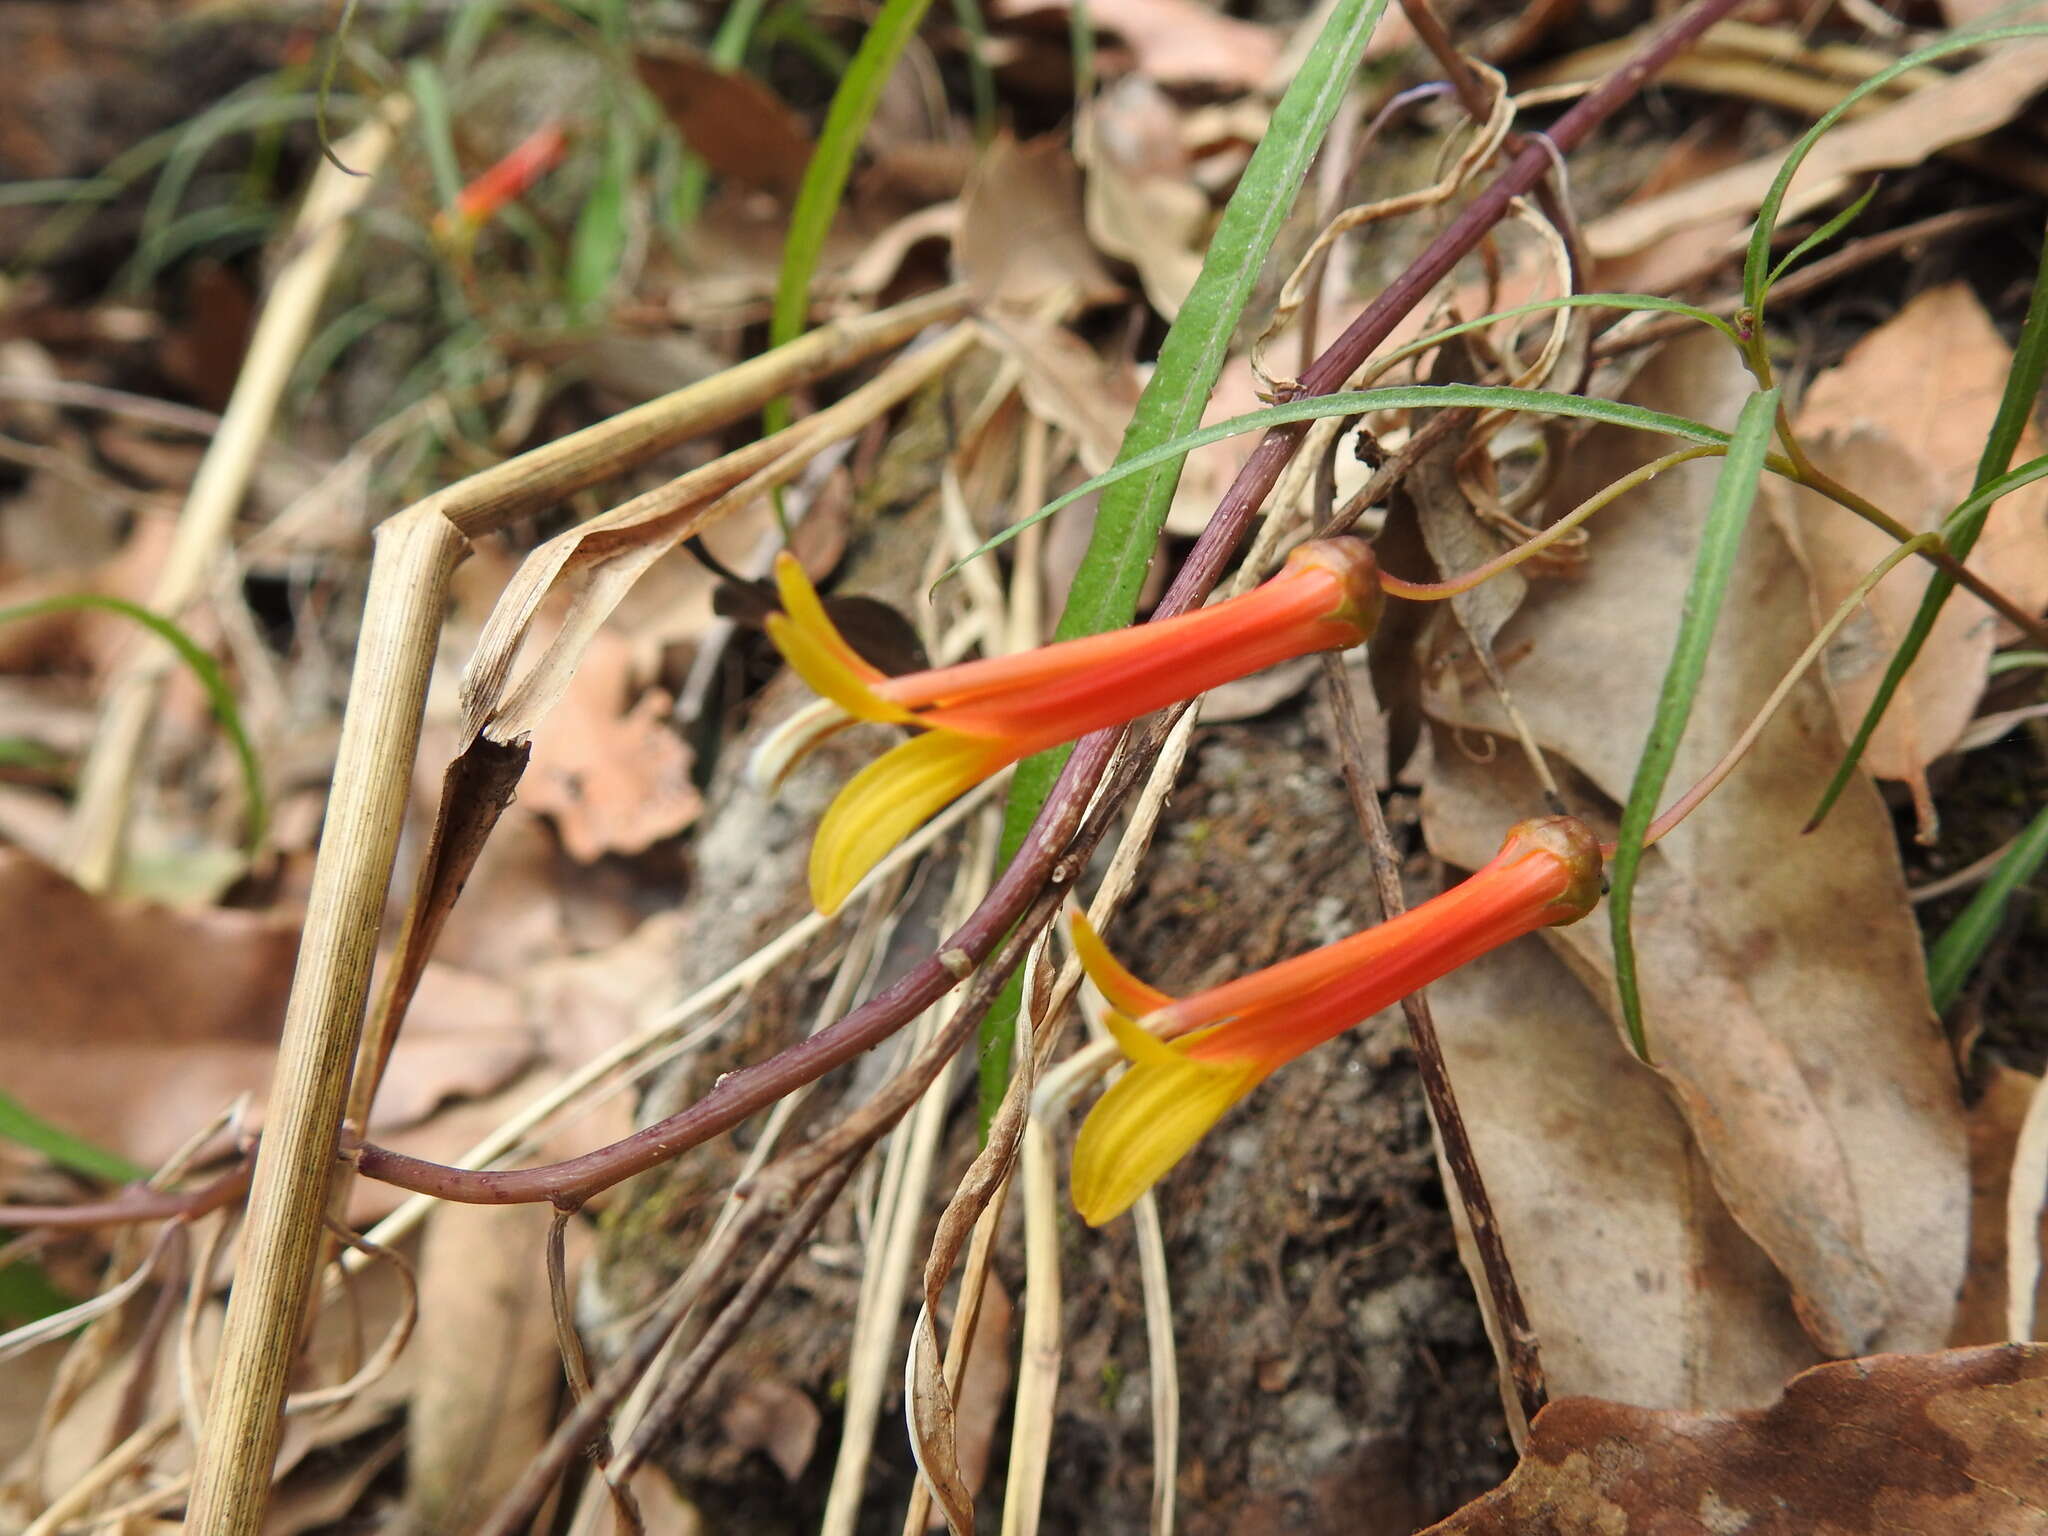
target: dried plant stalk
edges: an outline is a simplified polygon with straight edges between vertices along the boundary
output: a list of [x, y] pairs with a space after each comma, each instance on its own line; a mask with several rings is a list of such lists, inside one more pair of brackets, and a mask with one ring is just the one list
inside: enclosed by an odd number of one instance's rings
[[743, 415], [793, 386], [891, 347], [964, 307], [964, 292], [950, 289], [871, 316], [827, 327], [785, 347], [467, 479], [424, 500], [378, 529], [365, 617], [302, 941], [270, 1095], [270, 1124], [258, 1155], [240, 1264], [227, 1311], [216, 1384], [196, 1458], [188, 1526], [209, 1536], [257, 1536], [279, 1435], [279, 1418], [321, 1237], [325, 1201], [418, 735], [450, 575], [472, 536], [634, 465], [688, 438]]

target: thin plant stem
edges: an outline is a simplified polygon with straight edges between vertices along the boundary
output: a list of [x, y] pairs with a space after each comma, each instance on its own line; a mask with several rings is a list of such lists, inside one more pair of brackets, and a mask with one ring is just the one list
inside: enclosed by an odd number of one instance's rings
[[1381, 587], [1390, 595], [1417, 601], [1435, 601], [1453, 598], [1518, 565], [1557, 542], [1623, 494], [1650, 481], [1665, 470], [1694, 459], [1725, 455], [1724, 445], [1696, 445], [1660, 457], [1617, 479], [1530, 539], [1466, 573], [1440, 582], [1409, 582], [1380, 571]]
[[[1476, 1250], [1511, 1381], [1525, 1423], [1533, 1419], [1547, 1398], [1538, 1341], [1513, 1271], [1469, 1133], [1458, 1104], [1426, 994], [1422, 989], [1401, 999], [1427, 1104]], [[1340, 749], [1342, 770], [1351, 802], [1365, 837], [1384, 922], [1407, 910], [1400, 879], [1400, 863], [1366, 759], [1362, 724], [1343, 660], [1334, 653], [1323, 653], [1321, 666]]]

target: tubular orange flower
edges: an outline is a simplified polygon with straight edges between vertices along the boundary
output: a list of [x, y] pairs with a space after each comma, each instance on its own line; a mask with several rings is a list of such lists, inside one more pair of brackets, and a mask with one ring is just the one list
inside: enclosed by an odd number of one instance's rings
[[1226, 1111], [1276, 1068], [1479, 955], [1541, 927], [1568, 924], [1590, 913], [1601, 895], [1601, 850], [1591, 830], [1572, 817], [1549, 817], [1516, 824], [1493, 861], [1449, 891], [1377, 927], [1198, 994], [1177, 1000], [1148, 987], [1123, 970], [1079, 912], [1071, 917], [1075, 946], [1084, 968], [1111, 1006], [1104, 1022], [1133, 1065], [1094, 1105], [1076, 1141], [1072, 1168], [1072, 1199], [1085, 1221], [1096, 1226], [1121, 1213], [1184, 1156]]
[[1381, 599], [1371, 548], [1361, 540], [1346, 538], [1304, 544], [1291, 553], [1281, 573], [1240, 597], [1171, 619], [1042, 647], [1025, 653], [890, 677], [864, 661], [837, 631], [795, 559], [785, 553], [775, 570], [784, 611], [767, 619], [769, 635], [792, 667], [813, 689], [851, 719], [919, 726], [923, 732], [866, 767], [847, 784], [827, 811], [812, 846], [809, 880], [817, 909], [831, 913], [889, 849], [957, 796], [1011, 762], [1099, 729], [1118, 725], [1279, 661], [1319, 650], [1349, 647], [1367, 638], [1376, 625]]
[[567, 135], [560, 123], [551, 121], [529, 135], [497, 162], [462, 189], [452, 207], [436, 216], [435, 228], [443, 237], [468, 240], [503, 206], [524, 193], [561, 159], [567, 147]]

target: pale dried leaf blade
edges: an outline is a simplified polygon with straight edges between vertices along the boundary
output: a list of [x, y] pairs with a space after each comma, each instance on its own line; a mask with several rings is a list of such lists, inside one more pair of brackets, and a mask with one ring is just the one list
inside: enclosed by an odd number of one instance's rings
[[1744, 1536], [1809, 1536], [1813, 1533], [1911, 1531], [1920, 1536], [2030, 1536], [2048, 1524], [2048, 1461], [2040, 1453], [2036, 1427], [2048, 1412], [2048, 1347], [1996, 1346], [1926, 1355], [1890, 1355], [1817, 1367], [1792, 1379], [1778, 1402], [1765, 1409], [1723, 1415], [1649, 1411], [1580, 1396], [1556, 1401], [1537, 1417], [1526, 1454], [1508, 1483], [1429, 1530], [1433, 1536], [1558, 1536], [1594, 1531], [1626, 1536], [1680, 1529], [1743, 1531]]
[[983, 153], [963, 195], [955, 253], [960, 274], [984, 305], [1015, 311], [1035, 311], [1062, 294], [1084, 307], [1112, 301], [1122, 293], [1088, 239], [1083, 223], [1081, 176], [1063, 136], [1048, 136], [1021, 143], [1005, 133]]
[[[1960, 72], [1952, 82], [1917, 91], [1892, 106], [1836, 128], [1820, 140], [1792, 182], [1779, 217], [1787, 220], [1844, 193], [1853, 178], [1873, 171], [1918, 165], [1935, 150], [1983, 136], [2007, 122], [2048, 82], [2048, 40], [2028, 39], [2000, 45], [1986, 58]], [[1626, 255], [1667, 236], [1734, 215], [1745, 218], [1759, 207], [1782, 163], [1782, 153], [1775, 152], [1591, 222], [1583, 231], [1589, 251], [1601, 260]]]

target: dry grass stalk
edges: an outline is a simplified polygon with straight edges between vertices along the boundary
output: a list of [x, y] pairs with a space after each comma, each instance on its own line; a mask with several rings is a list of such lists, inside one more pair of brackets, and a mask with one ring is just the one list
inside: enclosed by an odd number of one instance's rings
[[[393, 98], [337, 147], [338, 155], [364, 172], [355, 177], [324, 161], [318, 168], [290, 236], [290, 254], [278, 273], [257, 322], [233, 393], [189, 489], [170, 548], [147, 601], [153, 611], [173, 619], [204, 594], [223, 550], [289, 378], [314, 324], [350, 227], [411, 108], [402, 98]], [[147, 636], [109, 686], [97, 732], [81, 773], [70, 833], [69, 872], [87, 890], [107, 890], [118, 874], [138, 757], [175, 657], [167, 646]]]
[[242, 1257], [227, 1314], [216, 1386], [196, 1458], [189, 1524], [211, 1536], [254, 1536], [261, 1523], [288, 1376], [322, 1233], [326, 1196], [404, 804], [450, 574], [467, 549], [467, 538], [612, 475], [703, 431], [735, 419], [798, 384], [898, 344], [965, 304], [955, 290], [837, 325], [448, 487], [378, 529], [365, 617], [301, 947], [270, 1097], [271, 1120], [257, 1161]]

